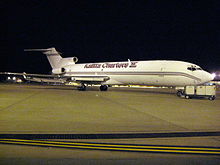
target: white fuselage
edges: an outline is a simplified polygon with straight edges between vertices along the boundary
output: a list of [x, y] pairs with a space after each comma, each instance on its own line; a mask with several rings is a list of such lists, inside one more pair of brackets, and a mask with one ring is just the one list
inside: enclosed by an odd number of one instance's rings
[[212, 78], [211, 74], [203, 70], [198, 66], [194, 64], [186, 62], [178, 61], [170, 61], [156, 60], [154, 61], [136, 61], [114, 62], [95, 63], [64, 65], [60, 68], [65, 68], [65, 72], [63, 75], [68, 77], [75, 76], [83, 77], [106, 76], [110, 79], [100, 84], [107, 85], [116, 85], [129, 84], [141, 85], [164, 86], [177, 86], [196, 85], [203, 84], [213, 79]]

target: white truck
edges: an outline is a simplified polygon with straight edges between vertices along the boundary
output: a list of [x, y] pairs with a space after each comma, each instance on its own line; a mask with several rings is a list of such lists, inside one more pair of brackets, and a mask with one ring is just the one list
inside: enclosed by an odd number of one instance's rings
[[216, 86], [212, 85], [213, 86], [187, 86], [185, 87], [183, 93], [183, 97], [184, 95], [186, 99], [189, 99], [195, 97], [206, 97], [210, 100], [214, 100], [216, 97]]

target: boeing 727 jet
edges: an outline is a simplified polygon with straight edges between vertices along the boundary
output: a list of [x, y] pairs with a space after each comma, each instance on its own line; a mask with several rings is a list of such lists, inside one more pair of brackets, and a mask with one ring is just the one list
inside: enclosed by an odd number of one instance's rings
[[[30, 76], [45, 77], [39, 80], [44, 81], [48, 81], [44, 78], [47, 77], [50, 81], [52, 77], [56, 82], [56, 80], [64, 82], [74, 82], [79, 84], [78, 89], [81, 90], [86, 90], [86, 85], [93, 84], [100, 85], [100, 91], [106, 91], [109, 86], [116, 85], [139, 85], [162, 86], [171, 86], [179, 88], [189, 85], [198, 85], [203, 84], [212, 80], [213, 78], [211, 74], [203, 70], [197, 65], [190, 63], [181, 61], [163, 60], [137, 61], [129, 61], [131, 60], [120, 62], [111, 62], [91, 63], [77, 64], [78, 58], [74, 57], [62, 58], [59, 52], [54, 48], [49, 48], [47, 49], [25, 49], [25, 51], [39, 51], [46, 55], [52, 68], [52, 75], [25, 74], [25, 76]], [[177, 91], [180, 92], [181, 95], [181, 91]]]

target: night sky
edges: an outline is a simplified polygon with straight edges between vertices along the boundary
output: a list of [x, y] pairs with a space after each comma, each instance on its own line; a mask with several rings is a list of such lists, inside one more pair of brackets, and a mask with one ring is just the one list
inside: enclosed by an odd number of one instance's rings
[[113, 1], [95, 1], [97, 0], [86, 1], [82, 0], [64, 1], [31, 0], [14, 2], [3, 0], [0, 2], [1, 36], [1, 55], [0, 72], [6, 71], [17, 72], [38, 73], [49, 73], [51, 69], [45, 55], [35, 52], [24, 52], [23, 49], [32, 48], [45, 48], [54, 47], [61, 53], [63, 57], [70, 57], [75, 56], [79, 58], [79, 63], [115, 61], [138, 60], [180, 60], [190, 62], [197, 64], [209, 72], [220, 70], [220, 1], [196, 1], [159, 1], [155, 0], [149, 1], [119, 1], [121, 0]]

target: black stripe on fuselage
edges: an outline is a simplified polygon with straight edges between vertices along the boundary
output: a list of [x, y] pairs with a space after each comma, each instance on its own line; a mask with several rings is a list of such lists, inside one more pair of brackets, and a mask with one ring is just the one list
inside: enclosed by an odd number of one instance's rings
[[101, 76], [118, 75], [122, 76], [125, 75], [145, 75], [162, 76], [182, 76], [186, 77], [199, 81], [201, 81], [201, 79], [189, 74], [181, 72], [68, 72], [64, 75], [67, 76], [79, 76], [84, 75], [89, 76], [87, 75], [96, 76]]

